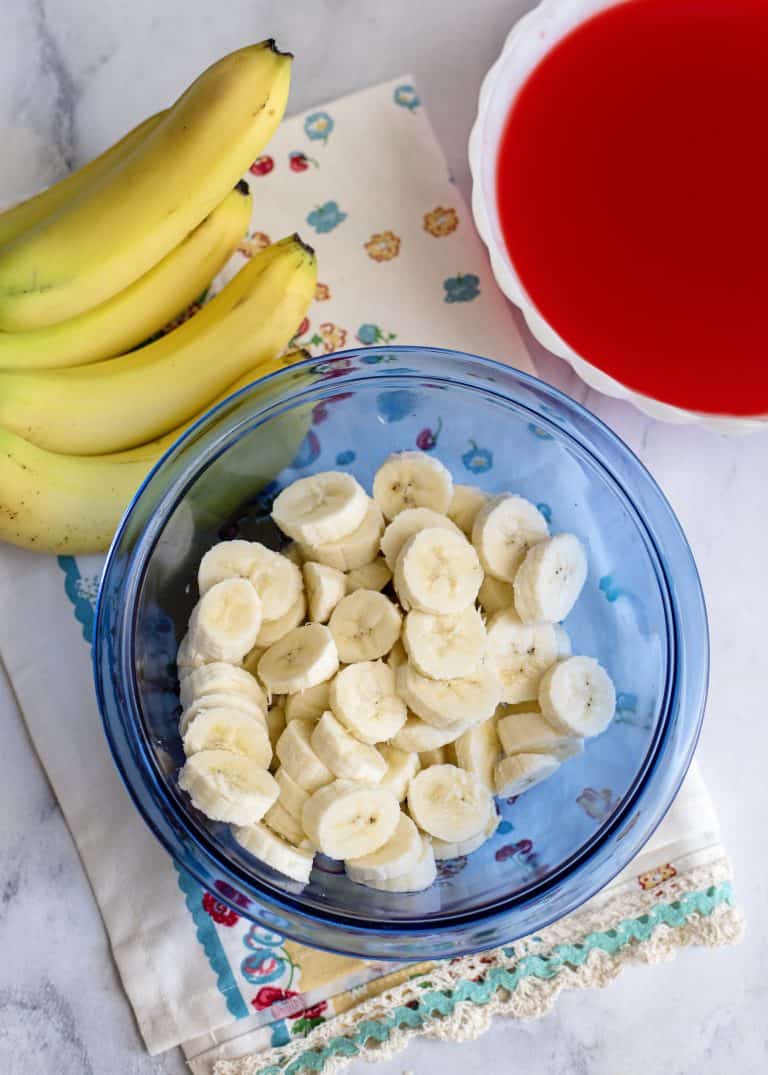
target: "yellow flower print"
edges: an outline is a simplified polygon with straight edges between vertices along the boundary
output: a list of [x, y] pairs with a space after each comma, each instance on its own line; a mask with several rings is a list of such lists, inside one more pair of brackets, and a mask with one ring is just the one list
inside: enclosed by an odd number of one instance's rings
[[328, 301], [331, 297], [331, 291], [329, 285], [322, 283], [317, 283], [314, 297], [316, 301]]
[[250, 258], [271, 245], [271, 239], [266, 233], [256, 231], [239, 242], [237, 250], [246, 257]]
[[432, 235], [436, 237], [441, 237], [446, 236], [455, 231], [458, 225], [458, 216], [455, 209], [438, 206], [433, 210], [424, 215], [423, 224], [425, 230]]
[[401, 242], [400, 237], [390, 230], [384, 232], [373, 234], [369, 240], [364, 245], [369, 257], [378, 262], [391, 260], [398, 256]]
[[347, 333], [345, 329], [328, 322], [321, 324], [317, 330], [322, 342], [322, 352], [327, 354], [338, 350], [343, 347], [347, 337]]

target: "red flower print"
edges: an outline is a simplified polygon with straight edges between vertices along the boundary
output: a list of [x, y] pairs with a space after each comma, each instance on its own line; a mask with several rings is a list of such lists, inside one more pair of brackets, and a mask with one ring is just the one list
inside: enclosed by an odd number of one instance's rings
[[218, 924], [228, 927], [234, 926], [239, 920], [239, 915], [224, 904], [216, 899], [211, 893], [205, 891], [202, 902], [203, 907], [207, 914]]
[[295, 151], [290, 153], [289, 158], [289, 165], [292, 171], [297, 172], [303, 172], [307, 170], [311, 164], [317, 167], [317, 161], [308, 157], [302, 151]]
[[430, 451], [436, 447], [442, 426], [442, 422], [440, 418], [434, 431], [427, 427], [421, 430], [416, 437], [416, 444], [419, 449], [423, 451]]
[[263, 986], [258, 991], [256, 995], [251, 1002], [256, 1010], [264, 1010], [281, 1001], [287, 1000], [298, 995], [296, 991], [286, 990], [271, 986]]
[[518, 854], [526, 855], [530, 853], [533, 847], [531, 839], [523, 839], [514, 844], [503, 845], [494, 855], [496, 861], [501, 862], [513, 857]]
[[287, 1017], [292, 1020], [300, 1018], [312, 1019], [319, 1018], [327, 1008], [327, 1001], [321, 1001], [316, 1004], [293, 1014], [292, 1014]]
[[331, 297], [331, 291], [329, 285], [322, 283], [317, 283], [315, 293], [315, 301], [328, 301]]
[[274, 159], [267, 155], [264, 155], [257, 158], [250, 167], [249, 172], [255, 176], [264, 176], [270, 173], [274, 168]]
[[[214, 887], [226, 898], [235, 903], [240, 907], [247, 908], [251, 901], [226, 882], [217, 879]], [[235, 527], [235, 528], [239, 534], [239, 528]], [[238, 536], [236, 532], [232, 537]]]

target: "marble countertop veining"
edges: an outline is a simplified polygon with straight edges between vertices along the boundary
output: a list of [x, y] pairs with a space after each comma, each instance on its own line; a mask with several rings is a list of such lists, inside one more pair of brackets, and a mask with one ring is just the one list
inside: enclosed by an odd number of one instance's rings
[[[674, 964], [629, 970], [606, 991], [562, 995], [550, 1016], [528, 1024], [499, 1019], [482, 1039], [459, 1046], [423, 1039], [378, 1069], [384, 1075], [440, 1069], [448, 1075], [473, 1075], [499, 1068], [536, 1075], [726, 1075], [764, 1075], [768, 1068], [768, 1034], [765, 1029], [768, 953], [768, 784], [764, 771], [768, 748], [763, 602], [768, 595], [764, 537], [768, 526], [768, 434], [730, 439], [693, 428], [667, 427], [587, 390], [565, 365], [531, 344], [541, 375], [586, 403], [628, 441], [653, 472], [678, 513], [699, 563], [709, 607], [713, 657], [709, 712], [698, 752], [736, 868], [738, 896], [748, 918], [747, 940], [735, 950], [681, 952]], [[298, 55], [290, 108], [297, 110], [409, 70], [413, 73], [460, 188], [469, 194], [466, 146], [480, 82], [515, 18], [529, 6], [524, 0], [387, 0], [229, 0], [221, 5], [202, 0], [132, 0], [6, 0], [0, 6], [0, 203], [9, 203], [75, 167], [167, 101], [210, 60], [245, 42], [272, 35]], [[178, 1049], [154, 1059], [145, 1053], [111, 960], [100, 917], [67, 830], [4, 680], [0, 679], [0, 1073], [10, 1075], [181, 1075], [186, 1069]], [[360, 1063], [349, 1066], [350, 1075], [370, 1071]]]

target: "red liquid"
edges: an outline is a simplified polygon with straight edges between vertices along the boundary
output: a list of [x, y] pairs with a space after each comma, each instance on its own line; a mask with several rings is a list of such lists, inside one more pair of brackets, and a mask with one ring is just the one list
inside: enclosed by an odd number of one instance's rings
[[525, 289], [544, 318], [577, 353], [627, 385], [653, 397], [693, 410], [732, 415], [768, 414], [768, 0], [629, 0], [585, 22], [548, 53], [526, 82], [511, 111], [500, 147], [497, 178], [499, 211], [507, 249]]

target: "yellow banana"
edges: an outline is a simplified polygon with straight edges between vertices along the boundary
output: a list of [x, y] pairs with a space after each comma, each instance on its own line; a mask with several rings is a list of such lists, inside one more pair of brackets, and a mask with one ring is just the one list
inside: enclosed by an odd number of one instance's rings
[[141, 344], [189, 306], [205, 289], [229, 258], [247, 230], [250, 221], [252, 201], [247, 185], [242, 181], [219, 206], [170, 253], [146, 274], [104, 303], [69, 320], [23, 333], [0, 333], [0, 369], [47, 369], [79, 366], [117, 355]]
[[82, 367], [59, 370], [0, 372], [0, 423], [36, 445], [56, 452], [79, 455], [105, 454], [145, 443], [183, 422], [250, 367], [278, 355], [294, 335], [314, 295], [317, 273], [314, 252], [294, 235], [261, 251], [198, 313], [175, 330], [135, 352]]
[[[80, 554], [103, 551], [107, 548], [125, 509], [151, 467], [181, 434], [202, 415], [197, 414], [191, 420], [165, 436], [139, 448], [103, 456], [78, 456], [59, 455], [37, 447], [9, 430], [0, 428], [0, 539], [41, 552]], [[265, 445], [266, 454], [254, 460], [247, 493], [255, 493], [290, 462], [308, 426], [310, 415], [298, 412], [287, 421], [288, 435], [279, 440], [272, 438]], [[261, 377], [306, 356], [299, 352], [291, 352], [254, 367], [206, 407], [206, 411], [225, 398]]]
[[219, 204], [259, 153], [282, 119], [289, 90], [291, 55], [277, 52], [273, 40], [238, 50], [214, 64], [196, 80], [133, 152], [55, 213], [0, 249], [0, 328], [10, 331], [24, 331], [71, 318], [107, 300], [151, 269]]
[[4, 244], [35, 225], [44, 218], [51, 215], [67, 202], [79, 195], [86, 187], [95, 182], [128, 156], [157, 125], [164, 113], [160, 113], [147, 119], [129, 132], [118, 142], [78, 170], [36, 195], [0, 213], [0, 245]]

